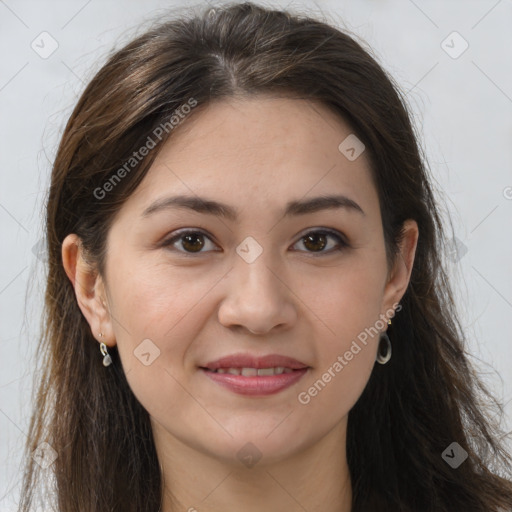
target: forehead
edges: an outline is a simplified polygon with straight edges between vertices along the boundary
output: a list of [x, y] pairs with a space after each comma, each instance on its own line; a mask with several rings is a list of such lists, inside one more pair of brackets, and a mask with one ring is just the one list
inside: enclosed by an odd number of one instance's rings
[[352, 133], [351, 127], [340, 117], [321, 103], [308, 100], [256, 95], [243, 98], [232, 98], [214, 102], [195, 113], [178, 128], [156, 159], [160, 161], [170, 158], [187, 160], [191, 156], [188, 151], [192, 150], [195, 156], [216, 156], [222, 159], [235, 157], [244, 161], [254, 159], [253, 167], [258, 167], [258, 163], [279, 157], [291, 162], [309, 155], [317, 160], [320, 152], [326, 156], [339, 153], [338, 147], [341, 140]]
[[340, 144], [349, 137], [354, 136], [350, 125], [321, 103], [306, 100], [266, 96], [253, 96], [215, 102], [193, 113], [178, 126], [159, 153], [131, 200], [142, 205], [171, 193], [216, 197], [244, 208], [252, 201], [261, 201], [260, 207], [280, 207], [291, 200], [310, 195], [342, 193], [364, 202], [362, 196], [372, 193], [375, 197], [368, 161], [364, 152], [354, 160], [349, 160], [340, 149]]

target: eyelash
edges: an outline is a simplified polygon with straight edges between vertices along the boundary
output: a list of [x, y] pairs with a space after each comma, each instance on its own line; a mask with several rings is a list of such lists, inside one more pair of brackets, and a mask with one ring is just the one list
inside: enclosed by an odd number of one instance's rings
[[[306, 251], [313, 255], [329, 255], [341, 251], [350, 246], [342, 237], [339, 233], [330, 229], [322, 228], [323, 229], [312, 230], [305, 233], [296, 243], [300, 242], [310, 234], [323, 234], [333, 238], [337, 241], [339, 247], [331, 249], [327, 251], [321, 251], [317, 252], [311, 251]], [[185, 236], [191, 234], [201, 235], [211, 240], [211, 238], [204, 232], [200, 230], [192, 230], [189, 229], [180, 231], [171, 238], [162, 243], [162, 247], [167, 247], [171, 250], [179, 252], [187, 256], [197, 256], [209, 251], [190, 252], [178, 250], [171, 246]]]

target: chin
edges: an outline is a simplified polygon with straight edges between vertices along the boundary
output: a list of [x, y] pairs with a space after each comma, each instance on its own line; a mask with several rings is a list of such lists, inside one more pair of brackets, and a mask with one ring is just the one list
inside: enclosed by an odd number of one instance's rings
[[244, 467], [250, 468], [255, 467], [262, 468], [285, 460], [299, 453], [309, 445], [314, 443], [314, 439], [302, 439], [288, 429], [284, 428], [282, 424], [276, 428], [276, 423], [272, 423], [272, 427], [259, 430], [253, 425], [240, 425], [236, 432], [230, 431], [234, 437], [223, 436], [219, 439], [212, 440], [212, 445], [204, 447], [211, 456], [229, 465], [234, 465], [239, 468]]

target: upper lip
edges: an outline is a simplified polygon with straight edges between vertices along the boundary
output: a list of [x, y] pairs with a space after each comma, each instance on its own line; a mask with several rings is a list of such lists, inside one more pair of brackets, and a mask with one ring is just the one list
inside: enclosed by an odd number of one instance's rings
[[253, 368], [258, 369], [278, 367], [282, 367], [296, 369], [308, 368], [309, 366], [293, 358], [276, 354], [271, 354], [263, 356], [255, 356], [255, 355], [239, 353], [237, 354], [230, 355], [208, 363], [202, 367], [212, 370], [216, 370], [220, 368]]

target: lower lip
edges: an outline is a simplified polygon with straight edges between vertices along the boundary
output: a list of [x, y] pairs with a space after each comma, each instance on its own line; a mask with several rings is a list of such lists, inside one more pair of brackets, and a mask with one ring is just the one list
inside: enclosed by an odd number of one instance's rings
[[225, 373], [221, 374], [207, 370], [200, 368], [209, 378], [236, 393], [244, 395], [263, 396], [277, 393], [289, 387], [301, 379], [309, 369], [307, 368], [295, 370], [291, 373], [283, 373], [278, 375], [266, 376], [251, 376], [247, 377]]

